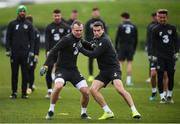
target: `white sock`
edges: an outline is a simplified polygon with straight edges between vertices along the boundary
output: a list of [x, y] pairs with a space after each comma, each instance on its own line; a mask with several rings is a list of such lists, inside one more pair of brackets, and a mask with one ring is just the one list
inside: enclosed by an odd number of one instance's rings
[[87, 108], [81, 107], [81, 116], [82, 114], [87, 112]]
[[52, 89], [48, 89], [48, 94], [49, 92], [52, 93]]
[[127, 76], [126, 82], [127, 84], [131, 84], [131, 76]]
[[168, 96], [172, 97], [172, 91], [168, 90], [167, 95]]
[[137, 110], [135, 106], [134, 105], [130, 107], [132, 112], [136, 112]]
[[167, 93], [166, 91], [163, 91], [164, 95], [165, 97]]
[[106, 105], [102, 107], [104, 111], [104, 112], [108, 112], [112, 113], [111, 109], [107, 106], [109, 105]]
[[156, 93], [157, 91], [157, 89], [156, 88], [152, 88], [152, 93]]
[[54, 110], [55, 104], [50, 104], [49, 111], [53, 111], [54, 113]]
[[164, 93], [161, 93], [160, 96], [161, 100], [163, 98], [165, 98]]

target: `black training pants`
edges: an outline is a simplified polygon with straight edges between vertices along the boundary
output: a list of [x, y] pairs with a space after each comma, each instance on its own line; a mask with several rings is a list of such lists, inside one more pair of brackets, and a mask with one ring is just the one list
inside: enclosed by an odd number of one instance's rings
[[13, 53], [11, 57], [11, 58], [10, 62], [11, 60], [11, 83], [12, 91], [13, 93], [17, 92], [18, 84], [18, 77], [19, 67], [21, 67], [22, 81], [22, 86], [21, 84], [22, 91], [22, 95], [26, 95], [27, 84], [28, 80], [28, 66], [27, 61], [28, 53], [23, 51], [17, 53]]
[[175, 60], [173, 58], [171, 59], [158, 58], [157, 66], [158, 82], [158, 87], [160, 95], [162, 92], [163, 94], [163, 79], [164, 71], [167, 71], [168, 79], [169, 79], [168, 84], [168, 90], [172, 91], [174, 86], [174, 81], [175, 65]]

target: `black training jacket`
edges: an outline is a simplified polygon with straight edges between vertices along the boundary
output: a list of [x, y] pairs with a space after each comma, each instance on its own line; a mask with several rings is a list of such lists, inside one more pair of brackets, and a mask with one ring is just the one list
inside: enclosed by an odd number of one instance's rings
[[168, 24], [163, 25], [161, 24], [157, 24], [152, 30], [152, 45], [151, 47], [152, 51], [152, 55], [158, 57], [160, 57], [166, 59], [173, 59], [174, 54], [178, 52], [179, 52], [178, 38], [176, 28], [175, 26]]
[[18, 17], [17, 18], [17, 19], [10, 22], [7, 29], [6, 42], [6, 50], [9, 51], [13, 51], [11, 52], [16, 53], [20, 51], [25, 52], [30, 52], [28, 51], [34, 52], [34, 32], [32, 24], [28, 21], [24, 19], [22, 19]]

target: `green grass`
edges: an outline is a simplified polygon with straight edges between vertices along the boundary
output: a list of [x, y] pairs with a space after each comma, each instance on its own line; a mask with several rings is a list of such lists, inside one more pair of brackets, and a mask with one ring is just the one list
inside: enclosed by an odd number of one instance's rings
[[[13, 122], [20, 123], [26, 122], [27, 123], [54, 123], [52, 122], [61, 123], [121, 123], [155, 123], [180, 122], [180, 118], [179, 117], [180, 113], [179, 109], [180, 103], [179, 95], [180, 89], [180, 77], [177, 76], [180, 75], [179, 66], [180, 68], [180, 61], [177, 62], [177, 69], [175, 77], [175, 84], [173, 97], [175, 102], [174, 104], [169, 104], [163, 105], [159, 104], [159, 95], [156, 101], [152, 102], [149, 101], [148, 98], [151, 92], [150, 85], [144, 81], [148, 76], [148, 64], [145, 52], [141, 51], [138, 51], [134, 58], [133, 69], [133, 78], [134, 86], [131, 88], [125, 87], [131, 94], [139, 111], [142, 115], [142, 120], [135, 120], [131, 118], [131, 114], [130, 110], [124, 100], [117, 93], [111, 85], [104, 89], [102, 89], [102, 92], [109, 105], [113, 111], [115, 115], [115, 119], [102, 121], [98, 121], [97, 119], [103, 112], [96, 102], [95, 102], [91, 96], [90, 102], [88, 108], [88, 113], [93, 119], [89, 121], [85, 121], [80, 119], [79, 115], [80, 111], [80, 106], [79, 102], [80, 94], [69, 82], [63, 90], [61, 95], [62, 99], [60, 99], [56, 105], [54, 118], [50, 121], [45, 120], [44, 118], [46, 114], [49, 107], [49, 100], [45, 99], [44, 97], [47, 91], [44, 77], [39, 77], [39, 70], [42, 65], [44, 61], [44, 50], [41, 50], [38, 65], [36, 69], [36, 78], [35, 83], [38, 89], [32, 94], [28, 100], [24, 100], [20, 98], [21, 88], [21, 75], [19, 75], [19, 97], [15, 100], [8, 99], [11, 92], [10, 87], [10, 79], [11, 77], [9, 59], [5, 55], [5, 50], [2, 48], [0, 48], [0, 54], [1, 58], [0, 65], [0, 113], [0, 122], [13, 123]], [[78, 64], [79, 68], [83, 75], [87, 78], [87, 58], [82, 55], [80, 55], [78, 59]], [[125, 71], [125, 67], [123, 67], [123, 79], [125, 79]], [[98, 73], [97, 65], [95, 63], [95, 73]], [[69, 115], [64, 115], [64, 113], [67, 114]]]
[[[115, 33], [117, 29], [117, 27], [121, 20], [120, 19], [120, 14], [125, 11], [128, 11], [131, 15], [131, 20], [137, 25], [139, 34], [139, 42], [138, 47], [140, 48], [144, 48], [144, 44], [146, 33], [146, 27], [149, 22], [150, 22], [151, 18], [150, 16], [152, 12], [153, 12], [160, 8], [167, 8], [169, 11], [169, 22], [172, 24], [176, 25], [179, 30], [180, 30], [180, 26], [179, 22], [180, 18], [179, 9], [180, 1], [178, 0], [154, 0], [148, 1], [150, 0], [117, 0], [113, 2], [88, 2], [90, 3], [84, 2], [61, 3], [49, 4], [33, 5], [28, 5], [28, 14], [29, 14], [33, 15], [34, 19], [34, 25], [44, 27], [52, 21], [52, 13], [53, 9], [57, 8], [61, 9], [63, 17], [66, 19], [68, 19], [72, 10], [73, 9], [77, 9], [79, 12], [79, 19], [83, 22], [85, 23], [91, 16], [91, 11], [93, 7], [99, 7], [101, 12], [101, 16], [103, 20], [104, 19], [108, 26], [109, 30], [110, 37], [112, 38], [114, 43], [115, 36]], [[15, 7], [11, 8], [0, 9], [0, 25], [7, 25], [9, 21], [10, 21], [16, 17], [16, 8]]]

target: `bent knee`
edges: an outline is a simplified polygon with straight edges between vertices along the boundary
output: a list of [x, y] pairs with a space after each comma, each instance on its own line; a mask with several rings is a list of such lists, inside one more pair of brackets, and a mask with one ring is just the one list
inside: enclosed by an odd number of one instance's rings
[[63, 83], [56, 83], [55, 86], [55, 88], [59, 90], [62, 89], [63, 85]]
[[85, 88], [81, 88], [80, 90], [83, 95], [88, 96], [89, 94], [89, 88], [83, 87]]
[[97, 89], [92, 87], [90, 88], [90, 92], [93, 96], [97, 91]]

